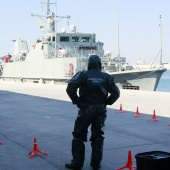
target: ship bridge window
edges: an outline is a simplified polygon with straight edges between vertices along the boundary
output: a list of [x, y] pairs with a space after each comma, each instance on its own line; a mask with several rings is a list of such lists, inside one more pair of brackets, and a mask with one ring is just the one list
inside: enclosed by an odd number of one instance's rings
[[82, 37], [81, 42], [90, 42], [90, 37]]
[[55, 40], [55, 36], [53, 36], [52, 39], [53, 43]]
[[75, 36], [73, 37], [72, 38], [72, 42], [79, 42], [79, 37]]
[[69, 36], [61, 36], [60, 38], [60, 42], [69, 42]]

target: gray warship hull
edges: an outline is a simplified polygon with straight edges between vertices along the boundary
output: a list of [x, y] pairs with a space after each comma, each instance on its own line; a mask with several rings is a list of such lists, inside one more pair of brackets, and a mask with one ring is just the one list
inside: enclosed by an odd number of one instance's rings
[[[81, 59], [74, 57], [76, 58], [62, 58], [48, 59], [44, 59], [36, 61], [13, 62], [4, 64], [3, 75], [1, 78], [3, 80], [11, 80], [15, 81], [26, 82], [50, 84], [67, 83], [70, 78], [77, 72], [79, 67], [81, 67], [79, 62]], [[109, 74], [113, 76], [116, 84], [117, 84], [119, 88], [123, 88], [126, 86], [138, 86], [140, 91], [141, 90], [155, 91], [162, 75], [166, 70], [167, 69], [149, 69], [147, 70], [133, 70], [125, 71], [113, 72], [109, 72]], [[74, 68], [70, 67], [71, 63]]]

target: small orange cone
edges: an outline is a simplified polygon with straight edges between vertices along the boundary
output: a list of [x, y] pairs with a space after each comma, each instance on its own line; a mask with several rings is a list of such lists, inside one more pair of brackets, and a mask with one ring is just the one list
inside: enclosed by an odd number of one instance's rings
[[156, 117], [155, 109], [153, 115], [149, 120], [148, 118], [148, 121], [152, 120], [156, 121], [160, 122], [159, 121]]
[[166, 125], [169, 126], [170, 126], [170, 124]]
[[31, 158], [35, 155], [37, 154], [35, 153], [40, 153], [45, 155], [49, 155], [48, 154], [38, 149], [38, 144], [37, 146], [36, 138], [34, 138], [34, 142], [33, 151], [30, 152], [29, 155], [30, 153], [30, 158]]
[[0, 145], [3, 145], [3, 142], [0, 142]]
[[122, 104], [120, 104], [120, 108], [117, 112], [123, 113], [124, 112], [122, 108]]
[[135, 113], [134, 117], [142, 117], [144, 116], [140, 114], [137, 106], [136, 115]]
[[128, 155], [128, 160], [125, 166], [123, 166], [117, 169], [118, 170], [124, 169], [127, 168], [130, 170], [132, 170], [137, 167], [133, 165], [132, 162], [132, 155], [131, 150], [129, 150]]

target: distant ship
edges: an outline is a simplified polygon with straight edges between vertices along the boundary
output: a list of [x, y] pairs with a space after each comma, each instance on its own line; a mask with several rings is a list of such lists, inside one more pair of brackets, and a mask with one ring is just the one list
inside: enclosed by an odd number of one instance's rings
[[162, 75], [167, 69], [161, 67], [157, 68], [153, 68], [140, 70], [135, 69], [131, 66], [127, 65], [126, 58], [118, 56], [114, 57], [109, 52], [105, 52], [103, 48], [104, 43], [96, 40], [96, 35], [93, 33], [85, 33], [77, 32], [74, 25], [71, 26], [70, 32], [66, 32], [65, 28], [62, 29], [62, 32], [56, 32], [56, 23], [57, 19], [69, 19], [71, 16], [62, 16], [60, 17], [51, 12], [50, 7], [53, 3], [50, 3], [50, 0], [47, 0], [45, 4], [46, 4], [46, 15], [36, 15], [32, 14], [32, 16], [40, 17], [41, 18], [45, 17], [46, 21], [46, 25], [39, 28], [43, 29], [44, 34], [41, 39], [37, 39], [30, 50], [30, 52], [28, 48], [27, 41], [20, 38], [15, 41], [14, 48], [14, 55], [12, 56], [8, 55], [1, 58], [4, 62], [0, 79], [5, 81], [10, 80], [23, 82], [44, 83], [58, 84], [59, 83], [67, 83], [70, 78], [79, 71], [87, 69], [89, 55], [95, 54], [101, 57], [102, 63], [102, 71], [106, 72], [113, 76], [118, 87], [124, 89], [129, 89], [144, 90], [155, 91]]
[[154, 68], [158, 68], [162, 67], [168, 70], [170, 70], [170, 62], [162, 62], [161, 66], [162, 65], [161, 67], [159, 62], [149, 62], [145, 61], [145, 59], [143, 57], [139, 59], [138, 62], [134, 65], [133, 66], [134, 69], [147, 69]]

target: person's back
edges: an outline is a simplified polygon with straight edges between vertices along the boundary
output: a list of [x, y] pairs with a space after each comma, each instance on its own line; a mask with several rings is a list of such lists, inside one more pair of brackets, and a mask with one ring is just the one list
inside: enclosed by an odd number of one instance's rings
[[[90, 138], [92, 149], [91, 161], [91, 165], [94, 169], [98, 169], [100, 165], [102, 158], [103, 146], [104, 136], [103, 138], [104, 133], [103, 129], [106, 116], [106, 105], [112, 104], [119, 98], [120, 92], [116, 85], [115, 85], [113, 77], [108, 74], [101, 71], [101, 61], [99, 57], [95, 55], [91, 55], [89, 59], [88, 67], [88, 71], [82, 71], [77, 73], [69, 82], [66, 90], [73, 103], [77, 105], [79, 109], [78, 116], [76, 120], [73, 133], [72, 150], [73, 159], [71, 164], [66, 164], [66, 167], [70, 169], [81, 169], [84, 163], [85, 152], [85, 148], [84, 144], [87, 140], [87, 134], [89, 125], [91, 125], [91, 129], [92, 133]], [[76, 93], [79, 88], [79, 95]]]

